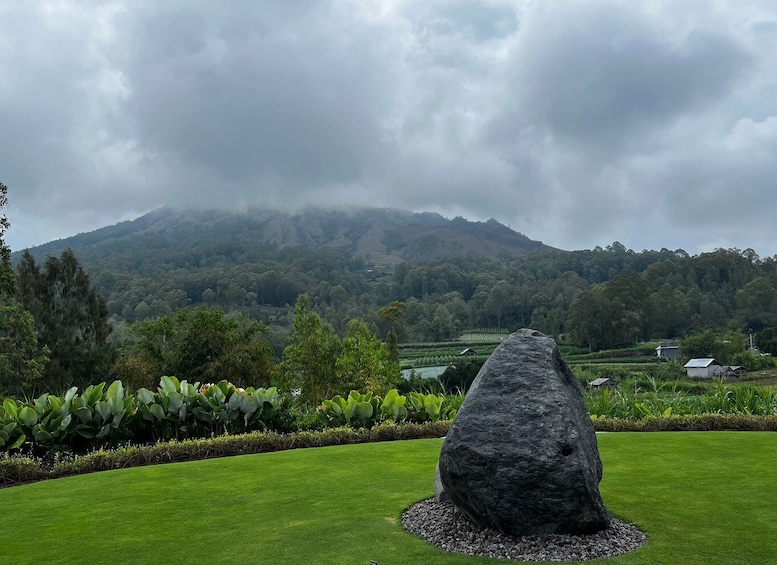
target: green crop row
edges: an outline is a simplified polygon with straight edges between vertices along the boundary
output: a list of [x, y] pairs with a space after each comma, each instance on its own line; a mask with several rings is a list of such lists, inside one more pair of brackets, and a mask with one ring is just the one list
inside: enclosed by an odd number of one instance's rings
[[464, 330], [459, 337], [459, 341], [498, 341], [504, 338], [509, 334], [508, 330], [501, 328], [478, 328], [472, 329]]
[[106, 388], [106, 383], [90, 386], [80, 395], [75, 387], [68, 390], [63, 397], [45, 393], [31, 402], [21, 402], [11, 398], [5, 399], [0, 407], [0, 452], [22, 448], [34, 452], [43, 452], [58, 448], [82, 450], [111, 444], [121, 440], [154, 440], [188, 437], [199, 437], [264, 429], [279, 409], [277, 389], [240, 389], [225, 381], [201, 386], [164, 375], [156, 392], [141, 387], [135, 394], [126, 390], [120, 381], [115, 381]]

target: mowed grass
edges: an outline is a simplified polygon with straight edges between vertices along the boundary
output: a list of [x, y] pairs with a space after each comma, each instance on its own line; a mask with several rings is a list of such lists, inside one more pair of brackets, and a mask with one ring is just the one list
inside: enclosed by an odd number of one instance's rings
[[[403, 532], [399, 517], [404, 508], [433, 494], [434, 469], [442, 440], [419, 440], [299, 450], [122, 470], [68, 478], [0, 490], [0, 563], [101, 564], [368, 564], [371, 559], [383, 565], [483, 564], [497, 561], [449, 554]], [[600, 488], [611, 512], [638, 525], [649, 535], [648, 545], [633, 554], [588, 563], [643, 564], [777, 564], [777, 434], [749, 432], [602, 434], [598, 437], [606, 474]]]

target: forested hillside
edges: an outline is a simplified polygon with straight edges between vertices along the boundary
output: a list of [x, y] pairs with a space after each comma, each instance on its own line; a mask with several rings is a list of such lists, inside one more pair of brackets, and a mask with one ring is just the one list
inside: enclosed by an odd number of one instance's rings
[[[317, 215], [310, 211], [287, 224], [289, 231], [282, 243], [268, 239], [267, 223], [280, 227], [279, 218], [261, 224], [245, 215], [213, 212], [190, 213], [159, 211], [139, 219], [32, 250], [37, 259], [71, 245], [96, 289], [105, 297], [112, 320], [120, 325], [165, 315], [187, 306], [208, 305], [229, 312], [238, 312], [275, 328], [288, 329], [293, 305], [299, 293], [309, 293], [314, 307], [342, 335], [350, 319], [363, 318], [384, 336], [388, 325], [377, 316], [378, 309], [396, 300], [407, 304], [403, 322], [396, 327], [399, 341], [433, 341], [451, 339], [468, 327], [514, 328], [530, 326], [555, 336], [564, 334], [575, 343], [595, 349], [652, 338], [669, 338], [708, 328], [759, 330], [777, 323], [777, 263], [774, 258], [760, 259], [753, 250], [720, 250], [691, 257], [682, 250], [632, 251], [616, 242], [606, 248], [569, 252], [549, 249], [495, 222], [479, 224], [460, 219], [449, 221], [437, 215], [389, 211], [351, 211], [346, 217], [330, 211]], [[410, 240], [422, 230], [446, 230], [460, 240], [469, 232], [478, 235], [467, 244], [475, 247], [479, 241], [531, 242], [509, 254], [463, 253], [438, 256], [451, 246], [433, 245], [415, 260], [378, 264], [369, 252], [365, 234], [379, 231], [365, 224], [372, 213], [383, 230], [390, 217], [395, 231], [403, 220], [409, 229], [398, 239]], [[400, 248], [418, 250], [423, 238]]]

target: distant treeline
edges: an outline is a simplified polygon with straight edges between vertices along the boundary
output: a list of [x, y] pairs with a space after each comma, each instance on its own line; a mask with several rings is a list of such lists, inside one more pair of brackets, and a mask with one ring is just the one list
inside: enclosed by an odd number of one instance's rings
[[514, 328], [529, 326], [555, 336], [565, 334], [575, 343], [597, 350], [654, 337], [668, 338], [714, 327], [758, 332], [777, 323], [777, 258], [760, 259], [753, 250], [723, 249], [690, 257], [684, 250], [632, 251], [617, 242], [603, 249], [538, 254], [504, 262], [470, 255], [451, 257], [423, 265], [402, 264], [383, 268], [345, 251], [327, 247], [311, 250], [304, 247], [269, 249], [236, 240], [195, 243], [183, 249], [162, 238], [149, 236], [113, 244], [108, 254], [104, 245], [79, 251], [79, 258], [98, 292], [105, 297], [113, 321], [130, 323], [165, 315], [187, 306], [207, 305], [229, 312], [238, 312], [270, 326], [288, 326], [293, 316], [291, 307], [300, 293], [309, 293], [314, 308], [342, 335], [350, 319], [363, 318], [385, 337], [387, 326], [375, 315], [378, 309], [396, 300], [407, 304], [404, 322], [397, 330], [400, 341], [435, 341], [456, 338], [463, 329], [474, 327]]

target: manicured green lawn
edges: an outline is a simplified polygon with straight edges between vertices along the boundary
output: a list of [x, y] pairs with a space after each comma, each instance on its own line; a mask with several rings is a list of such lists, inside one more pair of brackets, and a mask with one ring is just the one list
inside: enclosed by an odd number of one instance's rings
[[[381, 565], [482, 564], [496, 561], [448, 554], [404, 532], [398, 519], [403, 508], [433, 494], [433, 473], [442, 440], [411, 441], [309, 449], [123, 470], [68, 478], [0, 490], [0, 564], [75, 564], [92, 563], [131, 564], [368, 564], [371, 558]], [[679, 433], [603, 434], [598, 437], [606, 474], [601, 486], [605, 501], [613, 513], [639, 525], [649, 536], [648, 545], [634, 554], [589, 563], [638, 564], [777, 564], [777, 433], [725, 432]]]

